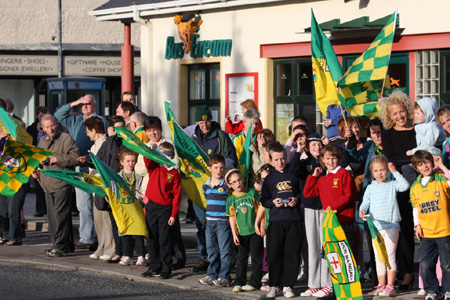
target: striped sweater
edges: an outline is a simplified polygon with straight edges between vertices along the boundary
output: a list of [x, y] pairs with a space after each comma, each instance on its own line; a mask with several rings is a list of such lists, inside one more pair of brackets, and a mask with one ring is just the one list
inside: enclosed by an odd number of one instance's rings
[[226, 215], [226, 201], [228, 194], [228, 187], [223, 177], [217, 185], [211, 186], [211, 178], [206, 182], [204, 183], [202, 187], [205, 197], [207, 205], [206, 208], [206, 214], [207, 220], [219, 220], [228, 221], [228, 217]]

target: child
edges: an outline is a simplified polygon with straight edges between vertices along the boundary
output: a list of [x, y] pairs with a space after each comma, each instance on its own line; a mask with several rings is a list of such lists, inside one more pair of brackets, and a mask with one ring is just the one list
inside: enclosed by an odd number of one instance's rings
[[[319, 197], [309, 198], [303, 196], [302, 201], [304, 208], [305, 227], [308, 249], [308, 289], [300, 295], [302, 296], [308, 296], [323, 297], [328, 295], [331, 291], [332, 287], [332, 283], [326, 260], [322, 256], [322, 226], [324, 214], [322, 211], [322, 205]], [[299, 178], [301, 186], [305, 185], [307, 177], [311, 174], [316, 167], [320, 167], [320, 157], [323, 145], [321, 136], [317, 133], [313, 133], [307, 137], [305, 152], [296, 152], [290, 164], [290, 172]], [[320, 176], [324, 175], [323, 171]]]
[[[437, 110], [437, 101], [433, 98], [426, 97], [415, 101], [414, 106], [414, 123], [415, 121], [414, 129], [416, 133], [416, 139], [417, 147], [411, 150], [407, 151], [406, 155], [413, 155], [416, 151], [421, 150], [431, 151], [432, 148], [437, 147], [441, 147], [446, 138], [445, 131], [440, 127], [436, 121], [435, 114]], [[402, 172], [407, 180], [412, 184], [417, 176], [417, 175], [412, 166], [409, 164], [402, 167]]]
[[269, 225], [267, 231], [267, 250], [270, 269], [269, 276], [269, 291], [266, 295], [267, 298], [276, 298], [278, 291], [278, 286], [283, 286], [283, 293], [286, 298], [290, 298], [295, 297], [292, 288], [296, 281], [299, 269], [300, 261], [300, 256], [303, 234], [302, 224], [303, 220], [300, 203], [300, 191], [299, 182], [297, 178], [285, 170], [286, 164], [286, 152], [281, 144], [275, 143], [269, 150], [269, 155], [273, 168], [265, 180], [262, 188], [261, 201], [264, 207], [270, 208]]
[[[410, 189], [411, 200], [413, 207], [416, 237], [421, 241], [419, 252], [419, 259], [421, 267], [421, 273], [425, 290], [428, 294], [425, 299], [433, 300], [437, 299], [439, 291], [438, 281], [436, 277], [436, 263], [439, 255], [440, 259], [443, 277], [442, 280], [442, 292], [445, 293], [445, 300], [450, 299], [450, 271], [448, 267], [449, 263], [450, 226], [449, 197], [448, 189], [450, 188], [449, 181], [446, 180], [449, 178], [449, 170], [443, 165], [441, 157], [433, 157], [428, 151], [420, 150], [413, 155], [412, 162], [413, 166], [420, 174]], [[433, 169], [434, 161], [437, 167], [444, 171], [445, 175], [435, 173]]]
[[[362, 203], [360, 207], [359, 216], [364, 219], [368, 212], [374, 223], [384, 240], [389, 261], [391, 268], [387, 272], [387, 285], [386, 282], [386, 264], [381, 262], [377, 252], [375, 251], [376, 268], [378, 280], [378, 286], [373, 290], [373, 295], [378, 296], [387, 296], [392, 297], [396, 296], [394, 285], [397, 272], [396, 255], [395, 257], [399, 233], [399, 225], [401, 218], [396, 196], [396, 192], [403, 192], [408, 190], [409, 184], [403, 176], [398, 172], [393, 164], [389, 162], [385, 156], [377, 155], [372, 157], [370, 167], [374, 180], [367, 188], [364, 194]], [[396, 180], [388, 180], [388, 174], [389, 170], [393, 175]]]
[[208, 169], [211, 173], [211, 177], [203, 186], [203, 191], [207, 203], [206, 212], [206, 242], [209, 264], [206, 277], [199, 279], [200, 283], [206, 285], [212, 285], [225, 287], [229, 285], [231, 279], [230, 275], [232, 263], [232, 236], [229, 221], [226, 215], [226, 201], [228, 194], [228, 188], [223, 175], [225, 170], [225, 159], [222, 155], [214, 154], [209, 158]]
[[[270, 209], [264, 207], [260, 204], [255, 222], [255, 231], [259, 236], [263, 237], [264, 247], [264, 253], [262, 269], [266, 273], [262, 278], [261, 282], [266, 283], [269, 279], [267, 255], [266, 242], [266, 233], [269, 223], [268, 218], [269, 220]], [[256, 173], [256, 177], [254, 185], [255, 190], [260, 194], [261, 194], [263, 184], [265, 179], [270, 173], [272, 166], [267, 163], [262, 166]], [[259, 289], [267, 293], [270, 287], [265, 285]]]
[[[322, 164], [327, 171], [325, 176], [319, 177], [322, 172], [322, 168], [316, 167], [312, 175], [308, 175], [304, 190], [304, 197], [320, 197], [323, 209], [329, 209], [337, 211], [336, 215], [346, 236], [351, 249], [354, 251], [355, 247], [355, 211], [356, 189], [355, 184], [349, 172], [343, 168], [339, 166], [342, 160], [340, 149], [333, 145], [329, 144], [323, 148], [320, 159]], [[332, 291], [327, 291], [328, 295]]]
[[[263, 238], [257, 234], [254, 226], [259, 204], [259, 194], [253, 189], [246, 190], [243, 178], [239, 170], [233, 169], [226, 174], [225, 179], [229, 188], [229, 195], [227, 199], [226, 210], [233, 236], [233, 240], [238, 249], [237, 259], [236, 278], [233, 292], [248, 291], [253, 291], [261, 287], [262, 270], [263, 252]], [[251, 252], [252, 273], [248, 284], [246, 284], [248, 256]]]
[[[134, 192], [136, 197], [139, 201], [142, 201], [142, 195], [141, 190], [143, 177], [135, 173], [134, 169], [137, 159], [138, 155], [136, 152], [127, 149], [118, 152], [118, 156], [119, 160], [122, 170], [118, 174], [123, 178], [125, 182], [132, 192]], [[130, 235], [124, 235], [122, 239], [124, 257], [118, 264], [122, 266], [132, 265], [132, 259], [131, 259], [133, 255], [135, 242], [137, 243], [138, 249], [138, 259], [136, 263], [137, 266], [143, 266], [145, 263], [144, 257], [145, 255], [144, 236]]]
[[[146, 196], [149, 202], [145, 204], [146, 218], [147, 224], [149, 231], [148, 248], [148, 252], [150, 260], [150, 266], [148, 270], [141, 275], [144, 277], [158, 276], [162, 279], [168, 279], [172, 277], [172, 272], [173, 226], [177, 218], [180, 205], [181, 195], [181, 177], [177, 170], [172, 166], [161, 165], [145, 157], [143, 159], [148, 170], [149, 180], [149, 184], [146, 190]], [[160, 150], [172, 159], [175, 157], [175, 151], [173, 145], [168, 142], [164, 142], [159, 145]]]
[[439, 108], [436, 113], [436, 116], [438, 124], [443, 128], [449, 138], [446, 139], [442, 146], [443, 163], [448, 169], [450, 166], [450, 105], [444, 105]]

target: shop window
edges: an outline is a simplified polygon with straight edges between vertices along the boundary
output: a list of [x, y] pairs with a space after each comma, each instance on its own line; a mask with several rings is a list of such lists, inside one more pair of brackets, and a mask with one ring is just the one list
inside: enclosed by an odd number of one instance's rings
[[[308, 127], [311, 132], [316, 132], [316, 120], [317, 110], [315, 101], [313, 95], [313, 88], [312, 67], [310, 58], [303, 58], [301, 59], [288, 59], [274, 60], [274, 108], [275, 112], [274, 116], [275, 125], [274, 132], [278, 141], [284, 144], [289, 137], [289, 132], [288, 128], [293, 118], [298, 115], [302, 115], [308, 119]], [[319, 133], [321, 133], [321, 128], [319, 128]]]
[[189, 124], [195, 124], [195, 115], [196, 107], [202, 105], [208, 105], [212, 111], [213, 121], [220, 122], [220, 64], [199, 64], [197, 65], [190, 65], [188, 74], [189, 78], [189, 92], [188, 90], [189, 97], [188, 101], [189, 109]]
[[439, 59], [440, 59], [438, 50], [433, 50], [429, 51], [418, 51], [415, 56], [416, 60], [415, 74], [416, 96], [416, 100], [424, 97], [434, 97], [439, 103], [440, 99], [439, 82], [440, 82], [439, 69]]
[[446, 104], [450, 104], [450, 50], [445, 50], [447, 51], [440, 51], [440, 53], [438, 56], [440, 60], [440, 73], [439, 71], [440, 79], [440, 87], [441, 105]]

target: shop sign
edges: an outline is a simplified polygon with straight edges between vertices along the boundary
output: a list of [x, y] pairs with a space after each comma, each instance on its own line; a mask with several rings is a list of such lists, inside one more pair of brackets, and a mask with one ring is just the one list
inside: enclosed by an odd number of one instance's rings
[[[66, 76], [121, 76], [121, 57], [107, 56], [64, 56], [64, 72]], [[140, 58], [134, 58], [134, 76], [140, 76]]]
[[25, 55], [0, 55], [0, 75], [40, 75], [38, 76], [47, 75], [56, 75], [58, 71], [58, 61], [56, 56], [47, 56]]
[[[199, 41], [199, 34], [194, 34], [192, 38], [192, 43], [190, 53], [190, 57], [194, 58], [213, 57], [217, 57], [230, 56], [232, 47], [232, 39], [220, 40], [213, 40]], [[183, 43], [175, 43], [175, 40], [173, 36], [168, 36], [166, 43], [165, 59], [180, 59], [184, 57], [184, 52]]]

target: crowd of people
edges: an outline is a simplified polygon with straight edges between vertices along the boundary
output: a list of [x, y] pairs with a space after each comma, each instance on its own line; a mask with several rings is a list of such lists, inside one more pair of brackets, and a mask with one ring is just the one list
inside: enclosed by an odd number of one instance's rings
[[[390, 96], [381, 100], [380, 117], [367, 123], [367, 137], [363, 137], [359, 121], [341, 110], [339, 104], [328, 107], [324, 123], [329, 132], [326, 137], [312, 131], [306, 117], [298, 116], [291, 121], [288, 140], [282, 145], [271, 130], [263, 127], [258, 109], [252, 99], [241, 103], [243, 120], [235, 124], [227, 117], [225, 131], [214, 121], [209, 106], [197, 106], [195, 114], [195, 124], [186, 128], [187, 132], [209, 157], [208, 169], [212, 176], [202, 185], [206, 208], [190, 202], [196, 221], [199, 263], [191, 268], [191, 272], [207, 272], [198, 283], [222, 287], [232, 287], [233, 292], [264, 290], [267, 298], [275, 298], [281, 291], [286, 298], [294, 297], [293, 287], [297, 281], [307, 282], [308, 288], [300, 294], [329, 300], [335, 297], [328, 264], [323, 254], [322, 222], [326, 210], [334, 210], [362, 273], [366, 267], [365, 260], [369, 259], [374, 296], [396, 297], [395, 281], [401, 281], [396, 290], [410, 290], [415, 282], [414, 267], [415, 236], [421, 243], [420, 250], [419, 294], [433, 300], [442, 293], [446, 300], [450, 300], [450, 215], [449, 210], [450, 158], [450, 106], [438, 107], [435, 98], [424, 98], [413, 102], [404, 92], [394, 91]], [[125, 266], [133, 264], [150, 266], [141, 276], [165, 279], [172, 277], [172, 270], [185, 267], [186, 257], [178, 217], [181, 198], [181, 180], [178, 157], [172, 141], [162, 136], [162, 120], [156, 116], [148, 116], [137, 108], [132, 93], [126, 92], [109, 123], [102, 117], [96, 115], [96, 98], [89, 94], [63, 106], [52, 116], [43, 106], [36, 109], [36, 121], [27, 129], [37, 146], [55, 151], [42, 165], [42, 169], [75, 170], [91, 174], [97, 173], [87, 154], [89, 150], [121, 176], [142, 205], [149, 234], [147, 241], [141, 236], [120, 234], [107, 198], [76, 189], [76, 204], [80, 218], [80, 240], [75, 243], [72, 233], [72, 186], [42, 173], [38, 170], [33, 173], [36, 189], [36, 217], [47, 214], [53, 248], [44, 253], [51, 257], [65, 256], [76, 249], [97, 246], [89, 257]], [[20, 213], [29, 185], [24, 185], [12, 199], [0, 195], [0, 226], [4, 228], [0, 244], [21, 245]], [[112, 127], [127, 127], [148, 147], [159, 150], [175, 161], [176, 166], [162, 165], [125, 148]], [[384, 240], [389, 263], [383, 261], [373, 247], [366, 221], [370, 217]], [[238, 167], [248, 133], [252, 134], [250, 170], [243, 175]], [[370, 257], [363, 258], [363, 235], [367, 237]], [[247, 278], [248, 257], [251, 256], [251, 277]], [[12, 113], [11, 103], [0, 101], [7, 111]], [[235, 263], [236, 271], [234, 283], [230, 272]], [[137, 261], [132, 259], [137, 244]], [[1, 145], [7, 136], [1, 131]]]

